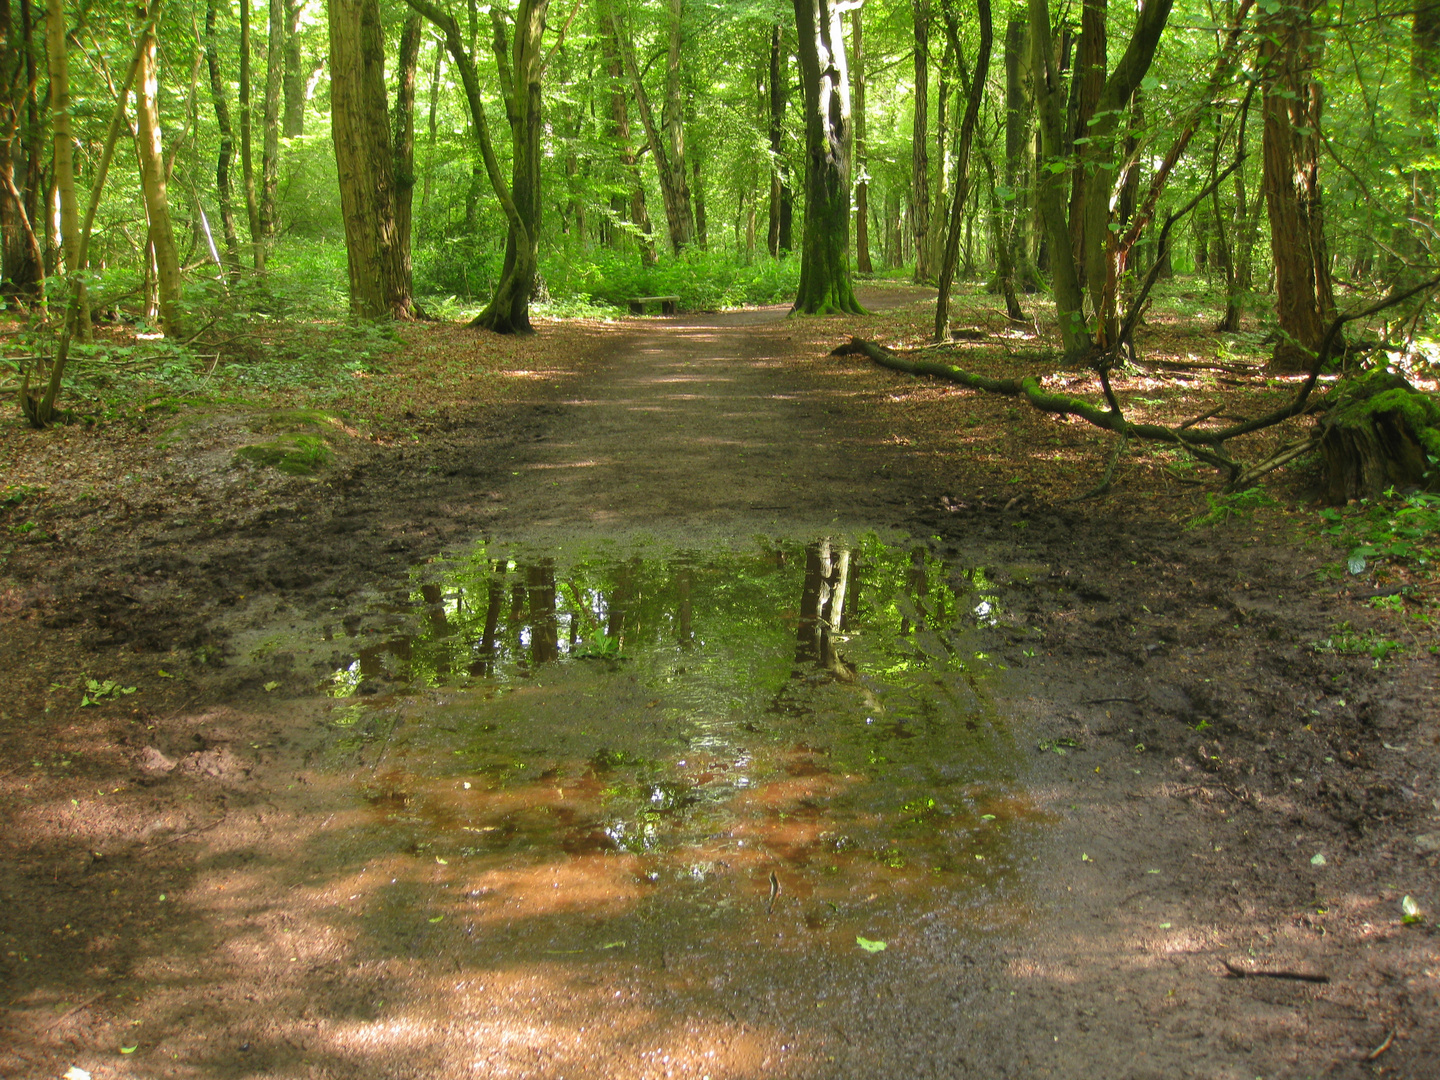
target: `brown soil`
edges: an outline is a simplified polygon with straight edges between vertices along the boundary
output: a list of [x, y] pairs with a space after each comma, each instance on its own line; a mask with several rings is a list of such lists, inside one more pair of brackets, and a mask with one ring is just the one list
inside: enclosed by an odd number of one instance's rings
[[[1128, 458], [1108, 500], [1067, 503], [1098, 480], [1108, 443], [1085, 427], [824, 355], [851, 332], [897, 336], [924, 323], [923, 294], [892, 289], [867, 301], [894, 310], [877, 319], [786, 321], [779, 310], [560, 328], [531, 343], [500, 343], [451, 329], [416, 329], [410, 354], [486, 370], [509, 389], [467, 402], [464, 379], [408, 416], [403, 394], [389, 393], [388, 421], [336, 435], [336, 460], [315, 478], [232, 464], [231, 450], [264, 426], [262, 416], [213, 412], [33, 435], [11, 420], [0, 437], [6, 484], [44, 485], [44, 493], [7, 509], [8, 549], [0, 578], [0, 654], [8, 659], [0, 716], [0, 1075], [56, 1078], [75, 1066], [97, 1077], [697, 1076], [1260, 1077], [1440, 1077], [1440, 855], [1429, 845], [1440, 830], [1440, 731], [1430, 639], [1367, 607], [1361, 591], [1319, 571], [1339, 558], [1306, 528], [1314, 510], [1273, 509], [1214, 528], [1186, 529], [1205, 502], [1154, 454]], [[902, 530], [956, 561], [1027, 569], [995, 572], [1011, 613], [995, 639], [1015, 691], [1005, 704], [1032, 759], [1028, 781], [1039, 827], [1023, 903], [974, 913], [974, 929], [925, 921], [894, 927], [886, 954], [832, 957], [783, 891], [769, 937], [738, 945], [666, 938], [665, 906], [609, 863], [608, 886], [563, 906], [546, 891], [582, 877], [581, 860], [539, 868], [502, 916], [441, 921], [422, 912], [466, 886], [457, 869], [417, 854], [343, 851], [366, 800], [356, 778], [324, 767], [319, 682], [349, 657], [358, 612], [406, 590], [409, 568], [487, 535], [514, 538], [645, 534], [689, 545], [760, 534], [800, 537], [859, 527]], [[1386, 663], [1313, 648], [1345, 621], [1409, 646]], [[628, 918], [644, 947], [574, 956], [557, 935]], [[324, 655], [255, 643], [306, 625], [325, 630]], [[1220, 391], [1173, 389], [1164, 408], [1197, 415]], [[1416, 900], [1425, 918], [1402, 924], [1402, 897]], [[1120, 391], [1140, 396], [1158, 384], [1137, 379]]]

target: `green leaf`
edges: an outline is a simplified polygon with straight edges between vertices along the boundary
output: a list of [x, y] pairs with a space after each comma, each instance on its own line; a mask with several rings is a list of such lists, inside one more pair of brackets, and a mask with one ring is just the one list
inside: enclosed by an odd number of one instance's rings
[[271, 692], [278, 688], [281, 684], [277, 681], [270, 681], [263, 684], [263, 689], [267, 692]]
[[138, 1048], [138, 1044], [127, 1047], [123, 1046], [119, 1048], [119, 1052], [124, 1055], [133, 1054]]
[[862, 936], [857, 936], [856, 943], [864, 950], [869, 953], [879, 953], [887, 949], [887, 943], [883, 941], [873, 940], [868, 939]]
[[1352, 575], [1359, 575], [1365, 570], [1366, 564], [1366, 557], [1362, 549], [1357, 549], [1349, 555], [1347, 562], [1348, 571]]
[[1311, 866], [1322, 867], [1327, 865], [1327, 861], [1323, 853], [1316, 853], [1310, 860]]

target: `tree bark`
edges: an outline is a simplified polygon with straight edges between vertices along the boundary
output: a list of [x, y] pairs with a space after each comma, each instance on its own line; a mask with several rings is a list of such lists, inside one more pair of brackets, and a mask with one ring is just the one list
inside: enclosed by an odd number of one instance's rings
[[[969, 194], [969, 161], [971, 146], [983, 99], [993, 45], [993, 26], [990, 0], [977, 0], [980, 39], [974, 76], [970, 81], [958, 142], [953, 201], [939, 271], [939, 287], [934, 328], [936, 342], [949, 340], [949, 298], [958, 259], [961, 227]], [[951, 49], [964, 79], [964, 60], [959, 37], [960, 21], [949, 0], [942, 0], [942, 8]]]
[[230, 171], [234, 158], [234, 137], [229, 108], [226, 86], [220, 66], [215, 40], [216, 23], [220, 0], [207, 0], [205, 32], [205, 49], [213, 104], [220, 138], [216, 169], [216, 185], [227, 264], [227, 276], [233, 280], [239, 269], [239, 245], [236, 227], [230, 176]]
[[866, 134], [866, 109], [865, 102], [866, 82], [864, 69], [862, 7], [857, 5], [852, 13], [854, 146], [855, 190], [855, 228], [856, 270], [863, 275], [873, 273], [870, 251], [868, 218], [869, 214]]
[[1319, 162], [1322, 90], [1315, 71], [1323, 53], [1324, 39], [1311, 22], [1318, 0], [1301, 0], [1296, 6], [1283, 6], [1264, 18], [1260, 50], [1264, 119], [1262, 183], [1269, 217], [1276, 284], [1276, 307], [1281, 333], [1270, 362], [1276, 371], [1305, 371], [1321, 342], [1335, 309], [1323, 223]]
[[[406, 0], [444, 34], [445, 47], [460, 75], [485, 172], [509, 224], [505, 272], [488, 307], [469, 325], [502, 333], [532, 333], [527, 309], [538, 269], [538, 241], [530, 221], [538, 225], [539, 177], [536, 171], [534, 188], [515, 194], [504, 178], [492, 140], [476, 66], [455, 18], [431, 0]], [[524, 101], [517, 106], [515, 93], [507, 95], [507, 114], [523, 121], [512, 125], [512, 133], [539, 132], [540, 77], [543, 73], [543, 59], [539, 53], [546, 3], [523, 0], [516, 17], [516, 61], [513, 71], [502, 50], [497, 62], [503, 80], [522, 90]], [[532, 168], [531, 161], [538, 161], [538, 138], [535, 147], [516, 146], [512, 174]], [[533, 115], [521, 115], [516, 108], [530, 109], [533, 97]], [[476, 37], [472, 23], [471, 41]]]
[[401, 272], [407, 281], [413, 280], [412, 263], [412, 215], [415, 183], [415, 88], [423, 26], [422, 16], [413, 12], [403, 25], [399, 47], [396, 80], [396, 100], [392, 123], [393, 174], [395, 185], [395, 211], [397, 242], [400, 248]]
[[50, 81], [50, 109], [53, 140], [53, 169], [59, 213], [61, 247], [64, 255], [66, 274], [72, 278], [79, 301], [78, 317], [73, 331], [77, 341], [91, 340], [89, 304], [83, 278], [84, 267], [80, 265], [80, 228], [73, 159], [74, 138], [70, 112], [71, 106], [69, 87], [66, 36], [67, 31], [62, 0], [47, 0], [46, 42]]
[[351, 312], [361, 318], [409, 318], [414, 315], [411, 287], [397, 222], [397, 197], [393, 150], [386, 109], [384, 70], [384, 37], [378, 0], [327, 0], [331, 62], [332, 134], [336, 153], [342, 212], [345, 224]]
[[283, 86], [284, 109], [283, 116], [283, 134], [287, 139], [303, 136], [306, 100], [306, 80], [302, 65], [301, 42], [299, 32], [299, 21], [307, 0], [283, 0], [285, 13], [284, 23]]
[[[614, 31], [652, 156], [655, 160], [673, 252], [678, 254], [694, 240], [693, 210], [682, 162], [678, 175], [653, 112], [634, 53], [633, 45], [623, 31], [617, 10], [611, 5], [609, 12]], [[671, 0], [672, 12], [671, 39], [671, 56], [678, 76], [679, 0]], [[666, 109], [669, 110], [669, 65], [667, 61], [667, 92]]]
[[0, 78], [3, 82], [3, 121], [4, 141], [0, 148], [0, 231], [3, 235], [3, 296], [26, 307], [43, 300], [44, 255], [25, 196], [15, 183], [17, 161], [25, 171], [27, 187], [33, 187], [40, 171], [39, 158], [29, 153], [29, 139], [20, 137], [34, 111], [35, 89], [33, 43], [28, 3], [21, 2], [19, 34], [13, 24], [10, 0], [0, 0]]
[[1416, 0], [1412, 18], [1409, 108], [1415, 163], [1409, 171], [1407, 200], [1410, 219], [1419, 225], [1419, 233], [1407, 238], [1405, 255], [1420, 259], [1434, 246], [1430, 240], [1436, 219], [1436, 191], [1434, 159], [1437, 141], [1437, 92], [1440, 88], [1440, 0]]
[[655, 265], [656, 255], [644, 184], [639, 171], [637, 155], [633, 146], [624, 68], [614, 24], [606, 17], [602, 17], [601, 37], [605, 60], [610, 78], [611, 133], [616, 142], [626, 186], [629, 192], [628, 198], [621, 196], [615, 212], [634, 226], [642, 267]]
[[1086, 221], [1087, 187], [1101, 179], [1094, 175], [1098, 157], [1103, 156], [1103, 148], [1092, 135], [1091, 128], [1105, 84], [1107, 72], [1107, 30], [1108, 0], [1083, 0], [1080, 35], [1076, 44], [1076, 58], [1072, 73], [1071, 98], [1067, 112], [1070, 121], [1069, 142], [1075, 153], [1075, 166], [1072, 170], [1069, 215], [1071, 243], [1082, 287], [1087, 283], [1086, 248]]
[[850, 116], [849, 83], [843, 33], [842, 8], [830, 0], [794, 0], [798, 38], [798, 51], [805, 101], [806, 174], [805, 179], [805, 213], [800, 280], [793, 312], [806, 314], [865, 313], [853, 293], [848, 249], [850, 156]]
[[538, 240], [542, 209], [541, 189], [543, 40], [549, 0], [522, 0], [516, 12], [513, 41], [509, 49], [504, 48], [498, 19], [496, 23], [496, 56], [512, 137], [512, 172], [510, 190], [517, 215], [510, 223], [501, 280], [491, 301], [470, 325], [504, 334], [528, 334], [534, 332], [528, 314], [538, 272]]
[[253, 165], [251, 61], [252, 57], [250, 4], [245, 0], [239, 4], [240, 30], [238, 88], [240, 121], [242, 177], [251, 242], [253, 267], [257, 274], [263, 274], [266, 263], [266, 245]]
[[791, 173], [784, 151], [784, 118], [789, 97], [788, 66], [782, 25], [778, 22], [772, 27], [768, 85], [769, 105], [769, 139], [771, 170], [767, 247], [773, 258], [791, 252], [793, 245], [793, 201]]
[[914, 92], [913, 100], [911, 198], [913, 209], [912, 225], [915, 238], [916, 252], [915, 283], [933, 283], [935, 276], [928, 240], [930, 231], [930, 184], [928, 164], [929, 118], [928, 88], [929, 31], [932, 11], [930, 0], [912, 0]]
[[285, 9], [283, 0], [269, 0], [266, 54], [266, 75], [263, 106], [264, 133], [262, 146], [261, 183], [259, 212], [261, 229], [267, 243], [273, 242], [278, 230], [276, 198], [278, 186], [283, 78]]
[[144, 38], [136, 87], [137, 151], [149, 226], [149, 237], [154, 252], [159, 311], [159, 327], [166, 336], [179, 336], [183, 332], [180, 268], [168, 203], [167, 176], [163, 154], [158, 106], [158, 42], [153, 25]]

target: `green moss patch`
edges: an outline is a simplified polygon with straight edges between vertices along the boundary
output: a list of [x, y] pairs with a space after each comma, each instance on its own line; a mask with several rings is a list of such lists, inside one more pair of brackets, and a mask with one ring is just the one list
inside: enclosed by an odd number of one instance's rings
[[242, 446], [234, 452], [234, 459], [259, 466], [273, 468], [288, 475], [303, 476], [313, 475], [333, 460], [333, 452], [322, 437], [307, 434], [287, 433], [267, 442]]

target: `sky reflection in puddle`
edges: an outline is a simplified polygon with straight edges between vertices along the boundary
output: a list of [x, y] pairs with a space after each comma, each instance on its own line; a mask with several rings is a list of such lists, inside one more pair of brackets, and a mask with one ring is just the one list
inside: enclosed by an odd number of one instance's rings
[[[631, 906], [662, 885], [670, 902], [694, 901], [708, 913], [762, 918], [787, 905], [813, 931], [916, 906], [1014, 912], [1015, 869], [1030, 861], [1026, 841], [1042, 818], [1020, 783], [1023, 757], [994, 698], [1006, 676], [985, 645], [1000, 602], [980, 570], [952, 571], [917, 548], [891, 547], [872, 537], [758, 544], [740, 552], [611, 551], [581, 556], [482, 547], [460, 565], [426, 567], [414, 593], [415, 633], [382, 637], [334, 675], [330, 763], [356, 772], [373, 826], [403, 852], [451, 869], [475, 897], [526, 891], [530, 913]], [[540, 877], [552, 885], [544, 902], [535, 896]]]

